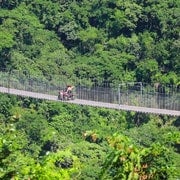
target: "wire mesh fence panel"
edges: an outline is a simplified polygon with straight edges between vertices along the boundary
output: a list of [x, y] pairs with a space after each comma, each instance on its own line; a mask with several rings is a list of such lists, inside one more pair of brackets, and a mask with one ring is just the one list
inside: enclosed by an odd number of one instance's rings
[[80, 85], [76, 87], [76, 95], [78, 99], [81, 99], [95, 101], [111, 103], [118, 103], [118, 97], [117, 90], [111, 89], [113, 88], [99, 86], [97, 85], [90, 88], [91, 87], [82, 86]]
[[180, 94], [179, 87], [174, 86], [170, 85], [160, 85], [157, 87], [153, 85], [138, 83], [134, 82], [136, 83], [126, 83], [120, 84], [119, 89], [119, 103], [123, 105], [137, 106], [162, 109], [176, 110], [180, 111]]
[[9, 85], [9, 81], [10, 77], [8, 72], [0, 71], [0, 86], [5, 87], [7, 87], [8, 89]]

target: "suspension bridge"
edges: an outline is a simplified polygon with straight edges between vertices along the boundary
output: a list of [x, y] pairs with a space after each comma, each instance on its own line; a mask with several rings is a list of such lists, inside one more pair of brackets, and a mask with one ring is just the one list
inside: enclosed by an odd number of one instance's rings
[[[116, 86], [111, 85], [107, 83], [99, 84], [96, 82], [91, 81], [91, 84], [85, 85], [80, 81], [76, 82], [72, 82], [76, 86], [75, 91], [76, 98], [73, 100], [63, 101], [63, 103], [68, 103], [98, 107], [121, 110], [139, 112], [143, 113], [158, 114], [173, 116], [180, 116], [180, 91], [179, 87], [167, 86], [163, 86], [159, 84], [155, 86], [148, 85], [144, 83], [138, 82], [121, 83]], [[37, 78], [28, 76], [23, 73], [0, 71], [0, 93], [5, 93], [19, 96], [28, 97], [47, 100], [54, 101], [58, 101], [58, 93], [61, 88], [64, 89], [67, 79], [62, 78], [57, 84]]]

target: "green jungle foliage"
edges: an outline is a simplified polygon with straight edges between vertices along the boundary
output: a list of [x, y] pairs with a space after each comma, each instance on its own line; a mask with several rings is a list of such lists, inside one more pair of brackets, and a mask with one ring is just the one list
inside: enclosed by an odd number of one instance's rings
[[65, 75], [69, 78], [91, 78], [104, 79], [112, 82], [141, 81], [151, 83], [158, 82], [178, 85], [180, 81], [180, 60], [179, 56], [180, 48], [179, 32], [180, 30], [179, 23], [180, 2], [176, 0], [98, 0], [21, 0], [2, 0], [0, 4], [0, 68], [24, 70], [37, 76], [44, 76], [48, 79], [56, 78], [55, 75]]
[[[19, 70], [35, 77], [40, 77], [49, 81], [58, 82], [61, 76], [65, 76], [71, 80], [78, 78], [85, 82], [91, 77], [101, 81], [105, 80], [112, 83], [139, 81], [150, 83], [162, 83], [176, 85], [180, 85], [180, 41], [179, 34], [180, 30], [179, 23], [180, 1], [175, 0], [74, 0], [3, 0], [0, 3], [0, 70]], [[0, 179], [5, 180], [94, 180], [113, 180], [117, 179], [142, 180], [174, 180], [180, 178], [180, 118], [176, 117], [149, 115], [138, 113], [97, 108], [24, 98], [0, 94]]]
[[180, 177], [180, 143], [179, 118], [165, 116], [149, 115], [138, 113], [104, 109], [105, 108], [96, 108], [85, 106], [74, 105], [58, 102], [43, 101], [0, 94], [0, 179], [4, 180], [15, 179], [19, 180], [23, 179], [58, 180], [68, 180], [72, 179], [81, 180], [100, 180], [98, 179], [106, 180], [125, 179], [134, 180], [145, 179], [143, 180], [155, 179], [159, 180], [164, 179], [173, 180]]

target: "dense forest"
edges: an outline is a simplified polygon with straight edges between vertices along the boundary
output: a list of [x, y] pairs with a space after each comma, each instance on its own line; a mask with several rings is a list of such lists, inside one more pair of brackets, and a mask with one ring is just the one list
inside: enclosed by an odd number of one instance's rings
[[31, 74], [35, 74], [39, 76], [45, 76], [50, 79], [54, 78], [53, 74], [65, 75], [71, 78], [75, 76], [79, 78], [92, 78], [105, 79], [112, 82], [116, 82], [139, 81], [151, 83], [158, 82], [170, 84], [178, 84], [180, 80], [180, 67], [179, 54], [180, 50], [179, 35], [179, 14], [180, 2], [176, 0], [85, 0], [8, 0], [2, 0], [0, 3], [0, 68], [26, 70]]
[[49, 180], [53, 179], [66, 180], [70, 179], [93, 180], [111, 180], [109, 179], [140, 180], [155, 179], [160, 180], [164, 179], [173, 180], [180, 178], [180, 150], [179, 146], [180, 139], [179, 126], [180, 118], [164, 116], [148, 115], [138, 113], [104, 109], [85, 106], [72, 105], [58, 102], [39, 101], [39, 100], [9, 96], [2, 94], [0, 97], [0, 178], [4, 180], [15, 179], [32, 179]]
[[[174, 0], [70, 0], [0, 0], [0, 70], [16, 70], [25, 72], [32, 76], [42, 77], [49, 81], [58, 81], [62, 75], [72, 80], [76, 78], [85, 80], [93, 78], [99, 81], [105, 80], [111, 83], [128, 82], [161, 83], [175, 85], [180, 85], [180, 41], [179, 37], [180, 27], [180, 1]], [[5, 180], [94, 180], [176, 180], [180, 178], [180, 117], [173, 117], [121, 111], [55, 102], [18, 97], [11, 95], [0, 94], [0, 179]]]

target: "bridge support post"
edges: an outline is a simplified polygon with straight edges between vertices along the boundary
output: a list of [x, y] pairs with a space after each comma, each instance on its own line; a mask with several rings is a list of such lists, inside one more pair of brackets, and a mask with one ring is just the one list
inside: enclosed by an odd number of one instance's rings
[[143, 94], [142, 93], [143, 89], [142, 82], [140, 82], [140, 92], [141, 104], [143, 103], [143, 99], [142, 96]]
[[11, 74], [11, 72], [12, 71], [8, 70], [8, 94], [10, 94], [10, 80], [11, 76], [10, 78]]
[[121, 84], [119, 84], [118, 87], [118, 103], [120, 106], [121, 102]]

